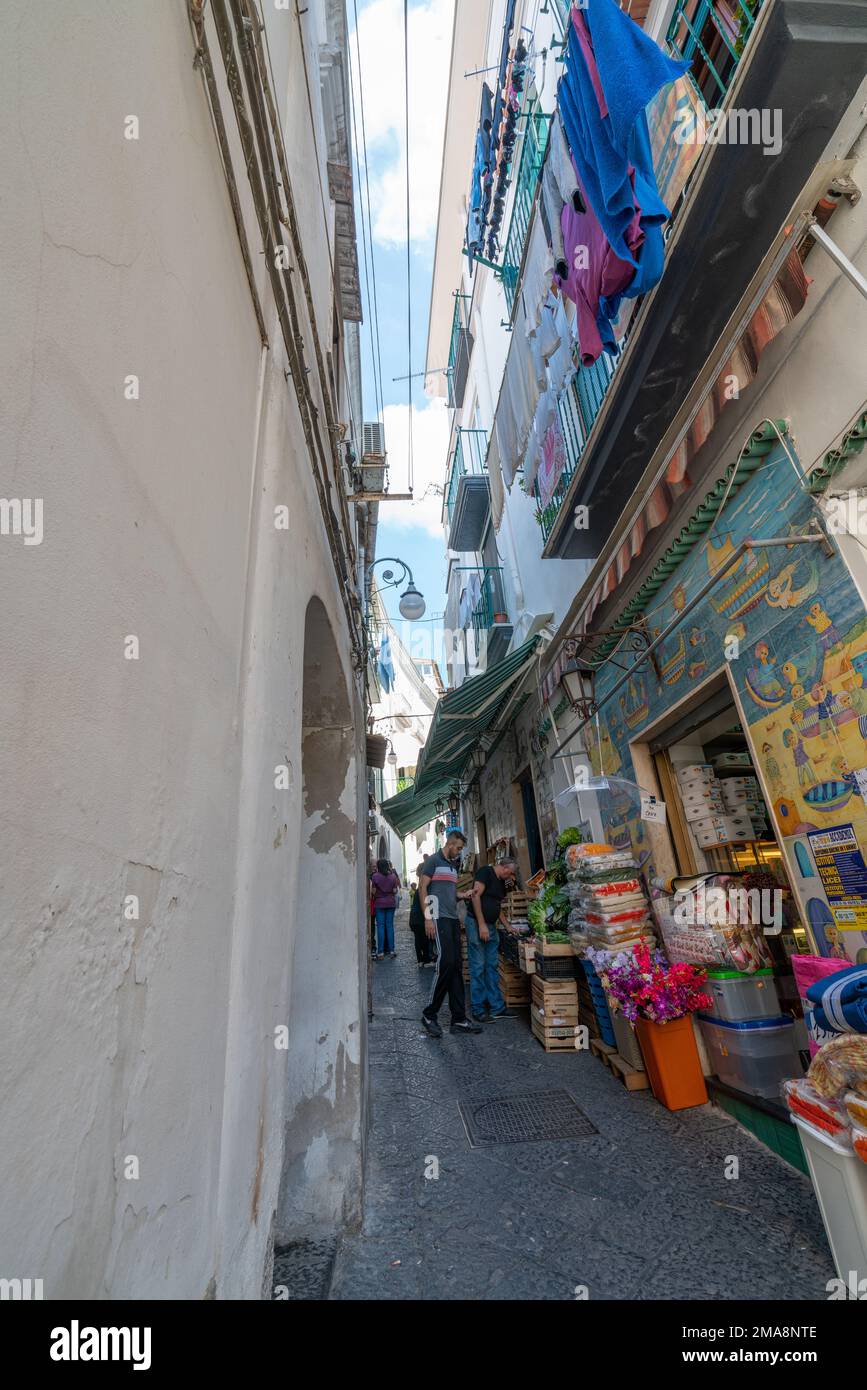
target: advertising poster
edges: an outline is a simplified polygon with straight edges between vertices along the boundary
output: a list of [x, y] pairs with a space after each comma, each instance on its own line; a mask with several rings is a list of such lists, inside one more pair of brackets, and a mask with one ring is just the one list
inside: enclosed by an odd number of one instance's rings
[[867, 931], [867, 868], [852, 823], [819, 831], [809, 831], [810, 845], [835, 923], [840, 931]]

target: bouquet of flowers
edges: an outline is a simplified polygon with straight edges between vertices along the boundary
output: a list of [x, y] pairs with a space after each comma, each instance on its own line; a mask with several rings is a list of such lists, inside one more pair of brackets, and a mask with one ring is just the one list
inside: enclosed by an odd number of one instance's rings
[[712, 998], [701, 990], [707, 979], [705, 970], [686, 963], [669, 963], [660, 951], [651, 952], [645, 945], [628, 952], [612, 957], [606, 952], [592, 950], [587, 953], [604, 987], [618, 1007], [629, 1020], [643, 1019], [659, 1023], [675, 1020], [698, 1010], [712, 1007]]

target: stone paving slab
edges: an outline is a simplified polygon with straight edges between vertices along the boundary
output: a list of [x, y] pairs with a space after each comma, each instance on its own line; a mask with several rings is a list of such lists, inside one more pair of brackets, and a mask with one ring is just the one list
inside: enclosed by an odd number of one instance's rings
[[[490, 1024], [480, 1037], [451, 1036], [445, 1007], [443, 1040], [429, 1039], [418, 1019], [430, 993], [433, 971], [418, 971], [404, 913], [397, 923], [398, 958], [374, 964], [374, 1016], [371, 1026], [371, 1123], [364, 1220], [360, 1232], [342, 1237], [335, 1260], [330, 1296], [333, 1300], [496, 1299], [572, 1300], [577, 1286], [586, 1286], [590, 1299], [826, 1300], [826, 1283], [835, 1273], [810, 1182], [716, 1107], [669, 1113], [647, 1091], [631, 1093], [590, 1053], [546, 1054], [530, 1032], [525, 1016]], [[457, 1102], [473, 1103], [525, 1092], [567, 1089], [600, 1133], [581, 1139], [470, 1147]], [[724, 1164], [731, 1155], [740, 1159], [740, 1177], [727, 1181]], [[434, 1161], [440, 1176], [426, 1179]]]

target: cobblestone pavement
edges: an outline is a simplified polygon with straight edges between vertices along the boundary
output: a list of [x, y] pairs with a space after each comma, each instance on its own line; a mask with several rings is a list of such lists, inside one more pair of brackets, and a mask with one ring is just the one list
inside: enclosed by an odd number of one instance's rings
[[[646, 1091], [629, 1093], [592, 1053], [546, 1054], [530, 1032], [525, 1015], [487, 1025], [482, 1036], [449, 1035], [447, 1004], [440, 1017], [445, 1037], [435, 1041], [422, 1032], [418, 1015], [430, 992], [433, 971], [417, 969], [405, 915], [398, 923], [398, 958], [374, 964], [374, 1018], [370, 1027], [371, 1119], [364, 1222], [360, 1233], [342, 1238], [329, 1294], [334, 1299], [574, 1299], [580, 1285], [591, 1299], [826, 1299], [825, 1284], [835, 1273], [810, 1181], [771, 1152], [722, 1111], [711, 1106], [670, 1114]], [[568, 1090], [599, 1131], [596, 1136], [557, 1142], [513, 1143], [474, 1149], [469, 1143], [457, 1104], [550, 1089]], [[732, 1154], [741, 1161], [738, 1180], [724, 1178], [725, 1159]], [[424, 1177], [431, 1156], [439, 1161], [439, 1179]]]

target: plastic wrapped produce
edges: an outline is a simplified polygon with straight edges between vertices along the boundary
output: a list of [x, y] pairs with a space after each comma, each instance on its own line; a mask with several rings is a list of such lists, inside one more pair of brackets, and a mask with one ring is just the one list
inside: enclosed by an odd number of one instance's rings
[[847, 1092], [843, 1099], [844, 1105], [851, 1124], [859, 1126], [867, 1132], [867, 1098], [854, 1092]]
[[783, 1088], [784, 1099], [790, 1111], [811, 1123], [816, 1128], [838, 1139], [849, 1130], [849, 1117], [843, 1102], [824, 1097], [818, 1093], [808, 1080], [801, 1078], [785, 1082]]
[[828, 1098], [841, 1097], [850, 1091], [859, 1096], [867, 1097], [867, 1035], [845, 1034], [832, 1039], [823, 1045], [811, 1062], [807, 1075], [810, 1082], [819, 1095]]

